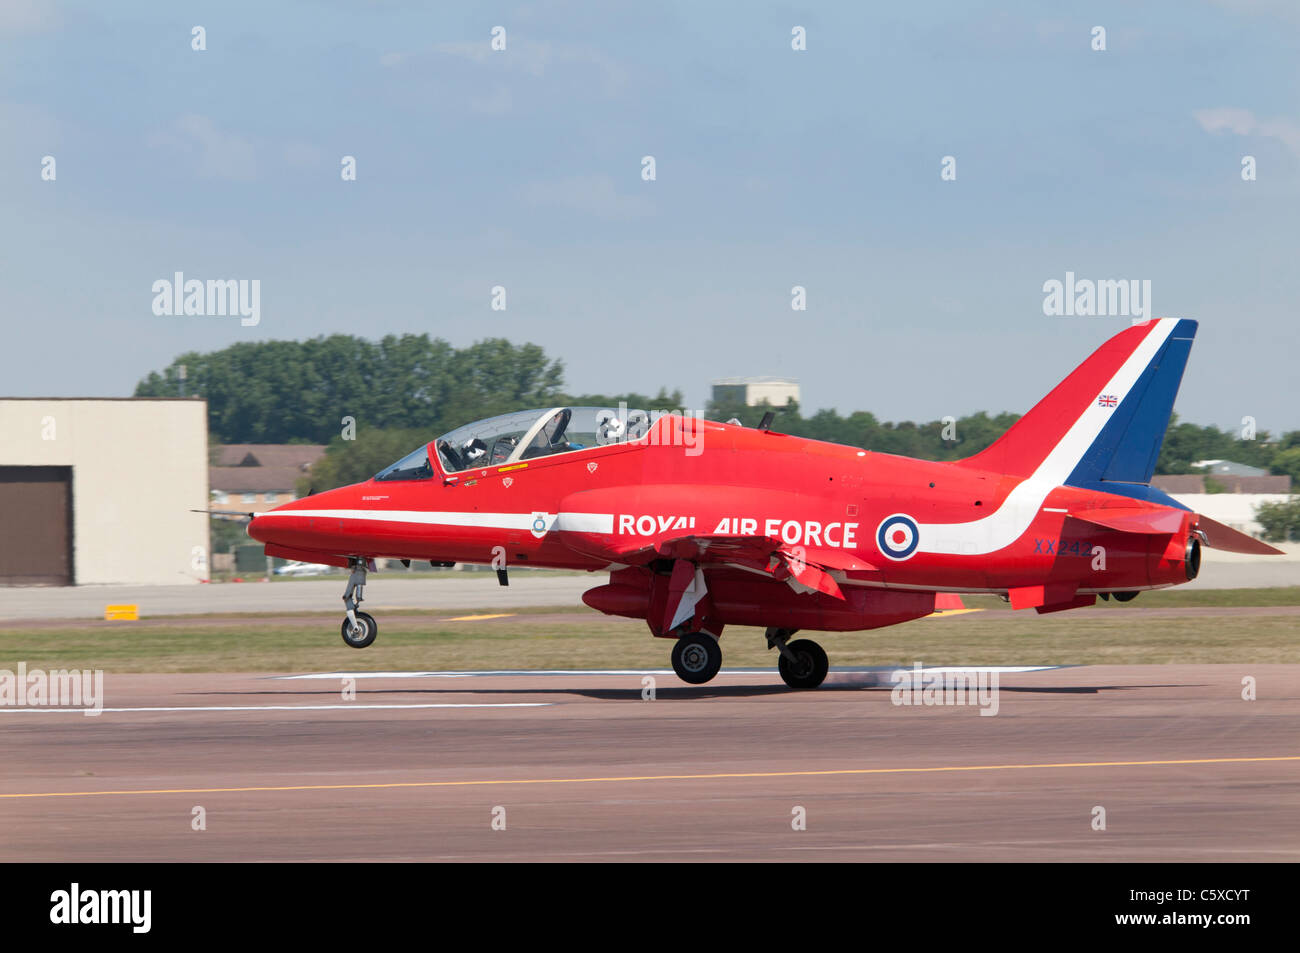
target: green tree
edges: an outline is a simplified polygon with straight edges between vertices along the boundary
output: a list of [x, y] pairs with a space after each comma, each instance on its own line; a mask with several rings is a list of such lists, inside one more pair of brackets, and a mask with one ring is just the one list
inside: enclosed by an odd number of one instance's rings
[[232, 551], [234, 546], [250, 542], [246, 532], [247, 520], [218, 517], [210, 517], [210, 552], [215, 553], [228, 553]]
[[563, 363], [548, 359], [539, 345], [515, 345], [503, 339], [488, 339], [458, 350], [443, 340], [408, 334], [371, 341], [348, 335], [334, 335], [302, 341], [243, 342], [209, 354], [190, 352], [180, 355], [164, 371], [151, 373], [135, 387], [136, 397], [176, 396], [180, 393], [179, 366], [186, 365], [185, 393], [207, 398], [210, 433], [223, 442], [327, 442], [341, 431], [343, 416], [354, 417], [359, 434], [363, 429], [421, 428], [431, 433], [443, 432], [469, 420], [522, 407], [548, 404], [558, 398], [563, 382]]
[[355, 440], [345, 440], [336, 436], [330, 443], [323, 457], [313, 465], [310, 475], [299, 479], [296, 489], [298, 496], [304, 496], [313, 491], [321, 491], [364, 481], [438, 436], [421, 429], [389, 429], [359, 428]]
[[1270, 465], [1271, 473], [1283, 475], [1290, 475], [1293, 486], [1300, 487], [1300, 446], [1292, 446], [1277, 453], [1273, 458]]
[[1265, 540], [1277, 542], [1300, 540], [1300, 496], [1291, 496], [1286, 501], [1259, 504], [1255, 511], [1255, 519], [1263, 526]]
[[1192, 472], [1192, 462], [1209, 459], [1225, 459], [1253, 466], [1269, 468], [1278, 448], [1266, 431], [1259, 432], [1254, 440], [1241, 440], [1236, 433], [1220, 430], [1216, 427], [1182, 423], [1174, 413], [1167, 431], [1155, 472], [1159, 474], [1184, 473]]

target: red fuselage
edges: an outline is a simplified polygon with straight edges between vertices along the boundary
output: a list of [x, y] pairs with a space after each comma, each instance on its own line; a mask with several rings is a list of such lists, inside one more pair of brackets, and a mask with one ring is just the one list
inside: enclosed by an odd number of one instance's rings
[[[587, 602], [607, 612], [647, 618], [656, 634], [668, 634], [654, 617], [684, 539], [695, 540], [689, 557], [707, 573], [714, 627], [729, 623], [835, 630], [867, 629], [929, 614], [937, 591], [1009, 593], [1012, 601], [1047, 609], [1089, 604], [1097, 593], [1173, 586], [1195, 575], [1188, 543], [1195, 515], [1133, 498], [1063, 486], [1034, 486], [1034, 481], [952, 463], [928, 462], [688, 417], [664, 416], [642, 439], [448, 474], [431, 445], [432, 478], [365, 482], [299, 499], [252, 520], [249, 535], [267, 544], [267, 554], [338, 565], [363, 557], [612, 571], [611, 584], [592, 591]], [[835, 580], [836, 594], [802, 585], [764, 553], [763, 538], [795, 565], [814, 564]], [[1087, 521], [1089, 511], [1166, 519], [1168, 532], [1125, 532]]]

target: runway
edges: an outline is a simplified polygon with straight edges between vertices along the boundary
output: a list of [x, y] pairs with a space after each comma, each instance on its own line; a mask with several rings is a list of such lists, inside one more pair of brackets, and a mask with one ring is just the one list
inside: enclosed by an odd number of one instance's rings
[[[103, 619], [105, 604], [135, 603], [144, 617], [225, 613], [311, 612], [338, 609], [347, 577], [340, 573], [316, 579], [200, 585], [140, 586], [12, 587], [0, 588], [0, 621], [75, 619]], [[403, 609], [505, 611], [520, 607], [582, 606], [581, 593], [607, 580], [604, 573], [556, 573], [532, 570], [514, 570], [508, 587], [501, 587], [491, 572], [457, 571], [434, 577], [408, 578], [399, 570], [371, 574], [366, 594], [370, 610]], [[1200, 577], [1185, 586], [1192, 589], [1222, 589], [1300, 586], [1300, 544], [1281, 544], [1288, 554], [1277, 557], [1244, 556], [1207, 549]]]
[[[341, 573], [316, 579], [200, 585], [144, 586], [15, 587], [0, 589], [0, 620], [103, 619], [106, 604], [136, 603], [144, 616], [203, 615], [218, 613], [253, 613], [339, 610], [347, 576]], [[401, 572], [373, 573], [366, 590], [367, 608], [377, 611], [394, 608], [443, 610], [447, 608], [501, 610], [525, 606], [582, 606], [581, 593], [607, 580], [605, 574], [532, 572], [514, 572], [507, 587], [501, 587], [493, 574], [485, 572], [450, 572], [434, 578], [405, 578]]]
[[[669, 674], [355, 673], [355, 700], [344, 698], [345, 673], [285, 673], [313, 678], [239, 675], [109, 675], [104, 713], [1, 708], [0, 860], [85, 861], [127, 860], [206, 861], [486, 860], [651, 861], [695, 860], [1294, 861], [1300, 858], [1300, 665], [1162, 665], [1000, 670], [997, 715], [985, 718], [975, 706], [896, 706], [885, 672], [834, 671], [823, 690], [791, 693], [773, 673], [725, 672], [707, 687], [685, 687]], [[1245, 676], [1256, 680], [1257, 700], [1242, 700]], [[197, 807], [207, 829], [194, 830]]]

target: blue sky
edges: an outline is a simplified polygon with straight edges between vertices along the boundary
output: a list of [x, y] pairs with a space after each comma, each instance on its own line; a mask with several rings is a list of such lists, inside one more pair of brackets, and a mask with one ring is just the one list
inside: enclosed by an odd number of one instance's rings
[[[869, 409], [886, 420], [1026, 409], [1128, 317], [1045, 317], [1042, 284], [1052, 278], [1150, 279], [1154, 316], [1194, 317], [1202, 323], [1176, 409], [1186, 419], [1233, 428], [1248, 414], [1273, 433], [1299, 427], [1296, 300], [1300, 300], [1300, 6], [1267, 0], [1133, 3], [702, 4], [577, 2], [436, 4], [397, 2], [114, 4], [8, 0], [0, 9], [0, 297], [9, 360], [2, 392], [16, 396], [129, 395], [138, 379], [183, 351], [259, 339], [424, 331], [462, 345], [492, 335], [537, 342], [565, 361], [569, 389], [585, 393], [681, 387], [690, 406], [702, 406], [712, 377], [755, 374], [799, 377], [806, 408]], [[260, 279], [261, 324], [244, 328], [237, 317], [153, 315], [151, 283], [179, 270], [188, 277]], [[357, 181], [340, 180], [341, 156], [357, 157]], [[1241, 156], [1256, 156], [1258, 180], [1241, 181]], [[507, 311], [490, 310], [492, 286], [507, 287]], [[792, 286], [807, 288], [807, 311], [791, 311]], [[792, 26], [807, 28], [807, 51], [791, 50]], [[957, 180], [940, 180], [942, 156], [956, 157]], [[490, 30], [505, 26], [507, 50], [492, 52]], [[641, 180], [643, 155], [656, 157], [656, 181]], [[43, 156], [55, 156], [57, 180], [41, 181]], [[191, 50], [192, 26], [205, 27], [207, 50]], [[1106, 51], [1091, 50], [1091, 29], [1106, 27]]]

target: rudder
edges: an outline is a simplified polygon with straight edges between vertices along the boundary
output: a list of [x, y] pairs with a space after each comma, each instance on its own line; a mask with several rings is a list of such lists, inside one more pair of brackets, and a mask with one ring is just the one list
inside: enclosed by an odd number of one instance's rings
[[1133, 325], [1108, 340], [986, 450], [960, 461], [960, 465], [1141, 498], [1164, 497], [1160, 502], [1173, 502], [1147, 486], [1152, 477], [1197, 326], [1193, 320], [1164, 318]]

